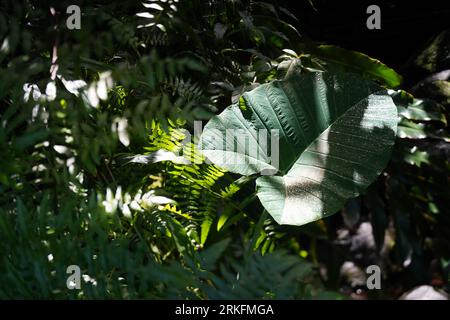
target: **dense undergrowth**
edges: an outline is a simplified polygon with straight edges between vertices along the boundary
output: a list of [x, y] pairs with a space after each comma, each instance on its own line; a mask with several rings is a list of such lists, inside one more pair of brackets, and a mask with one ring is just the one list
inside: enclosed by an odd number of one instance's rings
[[[301, 35], [296, 18], [287, 9], [266, 2], [228, 1], [86, 1], [80, 4], [82, 13], [81, 30], [66, 29], [68, 1], [2, 1], [0, 15], [0, 298], [87, 298], [292, 299], [361, 297], [396, 298], [415, 285], [430, 284], [448, 290], [450, 247], [448, 107], [450, 103], [449, 64], [449, 32], [443, 32], [434, 39], [424, 53], [411, 61], [428, 76], [411, 87], [401, 87], [401, 77], [393, 70], [363, 54], [331, 46], [322, 46]], [[396, 143], [389, 165], [363, 196], [351, 199], [337, 215], [298, 227], [277, 224], [266, 212], [256, 197], [253, 177], [241, 177], [206, 161], [195, 141], [183, 144], [188, 132], [193, 133], [194, 120], [207, 120], [238, 100], [242, 93], [291, 73], [326, 72], [352, 72], [387, 88], [397, 107], [399, 119]], [[346, 276], [341, 267], [348, 261], [359, 271], [375, 263], [382, 268], [382, 290], [367, 291], [362, 282]], [[66, 288], [67, 266], [79, 265], [84, 278], [80, 291]]]

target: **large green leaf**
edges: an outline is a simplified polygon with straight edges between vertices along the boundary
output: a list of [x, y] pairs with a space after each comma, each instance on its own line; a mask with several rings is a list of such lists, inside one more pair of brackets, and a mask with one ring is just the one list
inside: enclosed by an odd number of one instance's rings
[[[258, 197], [263, 205], [276, 221], [282, 224], [302, 225], [334, 213], [344, 205], [346, 200], [357, 195], [370, 185], [385, 167], [389, 159], [397, 128], [397, 110], [390, 96], [382, 89], [371, 81], [349, 73], [335, 74], [318, 72], [299, 75], [295, 74], [285, 80], [278, 80], [243, 94], [238, 104], [234, 104], [208, 122], [200, 139], [200, 147], [208, 159], [229, 171], [245, 175], [264, 174], [256, 179]], [[264, 130], [268, 131], [268, 138], [264, 139]], [[270, 141], [278, 142], [269, 148]]]
[[356, 51], [347, 50], [336, 46], [328, 45], [322, 45], [315, 47], [311, 46], [306, 49], [306, 52], [310, 53], [315, 57], [327, 63], [328, 67], [328, 70], [339, 70], [353, 72], [363, 75], [367, 75], [371, 78], [378, 81], [384, 85], [393, 88], [398, 87], [402, 81], [402, 77], [396, 72], [378, 60]]

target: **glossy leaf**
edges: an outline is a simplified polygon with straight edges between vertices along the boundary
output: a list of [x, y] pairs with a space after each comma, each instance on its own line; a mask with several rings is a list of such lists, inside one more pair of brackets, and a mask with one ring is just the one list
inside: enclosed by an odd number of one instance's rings
[[402, 77], [392, 69], [379, 61], [364, 54], [359, 52], [353, 51], [330, 45], [322, 45], [310, 49], [313, 55], [327, 63], [329, 68], [328, 70], [332, 70], [333, 67], [343, 71], [350, 71], [368, 75], [373, 79], [378, 81], [392, 88], [398, 87], [402, 81]]

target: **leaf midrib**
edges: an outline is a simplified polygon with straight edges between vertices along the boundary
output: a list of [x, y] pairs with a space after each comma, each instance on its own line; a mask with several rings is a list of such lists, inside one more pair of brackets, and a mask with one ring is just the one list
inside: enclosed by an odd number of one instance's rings
[[326, 128], [322, 131], [312, 140], [310, 144], [303, 149], [296, 158], [288, 167], [284, 173], [281, 169], [280, 172], [284, 174], [282, 176], [288, 174], [293, 165], [294, 165], [303, 154], [305, 151], [311, 147], [313, 143], [315, 143], [318, 138], [335, 123], [340, 119], [345, 116], [346, 113], [350, 111], [354, 108], [356, 107], [362, 102], [372, 95], [376, 95], [384, 91], [382, 90], [378, 90], [378, 91], [370, 93], [369, 95], [359, 100], [359, 101], [349, 108], [338, 117]]

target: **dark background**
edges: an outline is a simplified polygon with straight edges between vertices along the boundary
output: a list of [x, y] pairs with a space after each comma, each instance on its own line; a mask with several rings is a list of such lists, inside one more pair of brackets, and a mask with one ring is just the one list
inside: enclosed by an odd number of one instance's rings
[[[420, 76], [413, 73], [417, 72], [409, 61], [423, 49], [433, 36], [450, 27], [450, 1], [443, 0], [409, 1], [380, 1], [374, 0], [370, 1], [302, 0], [279, 1], [280, 5], [284, 5], [298, 18], [297, 27], [304, 35], [315, 41], [327, 43], [362, 52], [380, 60], [403, 74], [407, 72], [409, 76]], [[381, 30], [369, 30], [366, 26], [366, 21], [369, 16], [366, 12], [367, 8], [371, 3], [379, 6], [381, 10]]]

